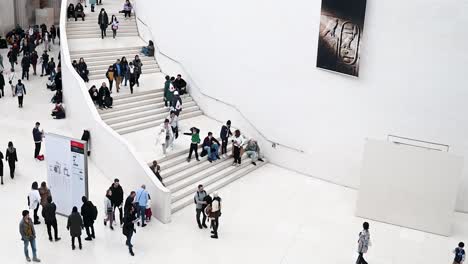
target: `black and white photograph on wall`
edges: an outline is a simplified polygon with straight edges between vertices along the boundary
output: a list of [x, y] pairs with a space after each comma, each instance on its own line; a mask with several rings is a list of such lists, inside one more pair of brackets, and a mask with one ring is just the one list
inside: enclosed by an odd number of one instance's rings
[[358, 77], [359, 75], [359, 68], [361, 48], [361, 42], [363, 33], [366, 5], [366, 0], [322, 0], [317, 61], [317, 67], [341, 73]]

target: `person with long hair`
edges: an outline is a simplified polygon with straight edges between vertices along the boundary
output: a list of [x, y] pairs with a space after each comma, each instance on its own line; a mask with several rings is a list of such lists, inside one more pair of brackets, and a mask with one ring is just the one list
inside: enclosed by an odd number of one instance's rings
[[112, 15], [111, 19], [111, 23], [110, 23], [112, 31], [113, 31], [113, 37], [115, 40], [117, 33], [117, 31], [119, 27], [119, 21], [118, 21], [116, 16], [114, 15]]
[[34, 224], [40, 224], [39, 217], [37, 213], [40, 205], [40, 201], [41, 199], [40, 194], [38, 188], [38, 184], [37, 182], [33, 182], [32, 185], [31, 190], [28, 197], [28, 203], [29, 209], [34, 211]]
[[104, 210], [106, 214], [106, 218], [104, 220], [104, 225], [107, 225], [107, 222], [109, 222], [110, 229], [113, 230], [114, 230], [113, 225], [113, 215], [114, 215], [113, 211], [112, 200], [111, 201], [112, 194], [112, 190], [108, 189], [104, 200]]

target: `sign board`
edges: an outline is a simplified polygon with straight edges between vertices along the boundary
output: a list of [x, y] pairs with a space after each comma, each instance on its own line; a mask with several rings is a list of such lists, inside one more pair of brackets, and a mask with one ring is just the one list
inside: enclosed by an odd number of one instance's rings
[[54, 201], [57, 207], [57, 213], [67, 215], [71, 213], [73, 206], [81, 207], [82, 203], [82, 196], [88, 196], [87, 158], [87, 147], [85, 141], [75, 139], [50, 133], [46, 133], [45, 138], [45, 159], [47, 163], [48, 183]]

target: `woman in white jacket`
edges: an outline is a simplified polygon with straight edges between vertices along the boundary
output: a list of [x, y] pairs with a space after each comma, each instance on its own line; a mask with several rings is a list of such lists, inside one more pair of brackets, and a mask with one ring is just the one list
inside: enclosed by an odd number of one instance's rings
[[38, 188], [38, 183], [33, 181], [31, 190], [28, 196], [28, 202], [29, 208], [30, 210], [34, 210], [34, 224], [40, 224], [39, 217], [37, 213], [39, 208], [41, 197]]
[[358, 246], [358, 251], [359, 255], [356, 264], [367, 264], [366, 260], [365, 260], [363, 255], [368, 252], [368, 247], [369, 247], [371, 243], [370, 242], [369, 223], [364, 221], [363, 225], [363, 229], [364, 230], [359, 233]]
[[174, 137], [173, 132], [168, 119], [165, 119], [164, 123], [160, 125], [159, 129], [157, 130], [159, 131], [157, 141], [158, 144], [161, 144], [164, 156], [166, 153], [166, 149], [170, 146], [172, 146], [173, 138]]

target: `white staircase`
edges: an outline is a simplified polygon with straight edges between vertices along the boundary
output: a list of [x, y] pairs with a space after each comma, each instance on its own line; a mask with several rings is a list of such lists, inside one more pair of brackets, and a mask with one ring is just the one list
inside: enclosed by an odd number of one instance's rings
[[[100, 38], [101, 38], [101, 32], [100, 28], [98, 24], [98, 18], [99, 10], [97, 7], [96, 12], [90, 12], [89, 6], [85, 11], [86, 16], [83, 22], [80, 17], [76, 22], [73, 17], [67, 23], [67, 28], [66, 26], [68, 40], [69, 39]], [[117, 38], [122, 37], [138, 36], [138, 30], [136, 20], [133, 14], [131, 18], [125, 19], [123, 14], [117, 13], [116, 16], [119, 22], [119, 28], [117, 31]], [[107, 31], [107, 38], [112, 38], [112, 33], [111, 26], [108, 26]], [[109, 22], [113, 14], [108, 11]]]
[[[193, 203], [193, 198], [199, 184], [203, 184], [207, 192], [211, 193], [221, 188], [260, 167], [266, 164], [266, 161], [262, 162], [258, 161], [256, 166], [252, 164], [251, 160], [244, 155], [240, 166], [232, 166], [233, 158], [221, 159], [210, 163], [205, 156], [197, 162], [193, 154], [191, 162], [187, 162], [189, 149], [172, 153], [157, 161], [161, 168], [161, 175], [166, 186], [171, 192], [172, 197], [171, 202], [172, 214]], [[232, 146], [228, 146], [228, 153], [231, 153]], [[198, 152], [201, 153], [201, 145]]]
[[78, 63], [80, 58], [84, 58], [85, 61], [88, 67], [89, 72], [88, 76], [90, 80], [105, 79], [106, 77], [105, 75], [110, 65], [114, 64], [117, 59], [121, 59], [124, 55], [129, 63], [134, 60], [135, 55], [139, 55], [140, 58], [143, 64], [142, 69], [142, 74], [159, 73], [161, 72], [159, 66], [154, 57], [149, 57], [144, 55], [140, 53], [142, 46], [134, 46], [136, 47], [131, 47], [107, 49], [101, 49], [81, 51], [70, 51], [71, 61], [76, 60]]
[[[149, 128], [158, 126], [163, 123], [165, 119], [169, 116], [169, 108], [164, 107], [163, 93], [163, 89], [157, 89], [148, 91], [124, 95], [117, 95], [113, 92], [114, 98], [113, 109], [98, 110], [103, 121], [120, 134], [125, 134]], [[179, 117], [181, 120], [202, 115], [202, 112], [198, 106], [189, 95], [184, 95], [181, 97], [183, 104], [183, 110]]]

